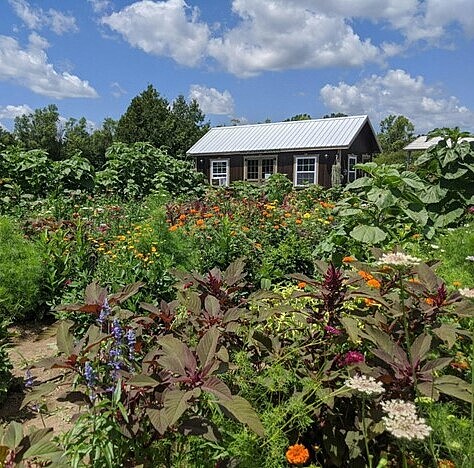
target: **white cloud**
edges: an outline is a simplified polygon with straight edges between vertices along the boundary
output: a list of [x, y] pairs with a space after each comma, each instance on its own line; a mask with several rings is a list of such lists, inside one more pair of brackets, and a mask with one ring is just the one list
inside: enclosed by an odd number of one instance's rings
[[461, 105], [458, 98], [451, 96], [447, 96], [437, 87], [427, 85], [422, 76], [413, 77], [405, 71], [399, 70], [390, 70], [383, 76], [373, 75], [352, 85], [341, 82], [336, 86], [327, 84], [320, 90], [320, 96], [328, 109], [335, 112], [343, 112], [349, 114], [369, 114], [375, 125], [389, 114], [404, 115], [414, 123], [417, 132], [424, 132], [437, 127], [458, 126], [472, 130], [474, 122], [474, 113], [466, 107]]
[[22, 48], [15, 38], [0, 35], [0, 80], [11, 81], [26, 87], [38, 94], [59, 99], [69, 97], [81, 97], [92, 98], [98, 96], [94, 88], [89, 85], [88, 81], [81, 80], [78, 76], [65, 72], [59, 73], [55, 70], [52, 64], [48, 63], [48, 58], [45, 50], [48, 45], [47, 41], [36, 33], [32, 33], [29, 37], [29, 42], [27, 48]]
[[12, 105], [8, 105], [0, 108], [0, 119], [14, 119], [19, 116], [32, 113], [34, 111], [28, 105], [24, 104], [16, 106]]
[[197, 65], [205, 55], [209, 34], [209, 27], [204, 23], [198, 21], [198, 9], [188, 7], [184, 0], [170, 0], [157, 2], [149, 0], [144, 0], [132, 4], [119, 11], [102, 18], [102, 23], [119, 33], [133, 46], [151, 54], [170, 57], [180, 64], [191, 66]]
[[111, 7], [111, 1], [107, 0], [87, 0], [91, 5], [95, 13], [102, 13], [106, 10]]
[[194, 84], [191, 86], [189, 95], [190, 99], [194, 99], [198, 102], [201, 109], [205, 114], [224, 115], [233, 115], [234, 109], [234, 101], [229, 91], [225, 90], [221, 92], [214, 88], [210, 88]]
[[111, 90], [111, 94], [115, 97], [118, 98], [128, 93], [127, 92], [127, 91], [121, 87], [119, 83], [117, 82], [112, 82], [110, 85]]
[[8, 0], [13, 9], [17, 15], [25, 24], [30, 29], [36, 30], [45, 27], [49, 28], [59, 35], [68, 32], [77, 32], [78, 28], [74, 17], [63, 13], [54, 9], [49, 9], [47, 12], [40, 8], [34, 8], [25, 0]]
[[334, 66], [360, 66], [366, 62], [376, 60], [379, 54], [378, 49], [367, 40], [362, 40], [342, 17], [330, 16], [305, 6], [305, 2], [292, 1], [290, 6], [287, 0], [234, 0], [232, 6], [233, 12], [241, 18], [241, 22], [234, 28], [224, 33], [222, 37], [213, 38], [209, 45], [209, 54], [225, 67], [229, 71], [239, 76], [251, 76], [267, 70], [275, 71], [293, 68], [320, 68]]

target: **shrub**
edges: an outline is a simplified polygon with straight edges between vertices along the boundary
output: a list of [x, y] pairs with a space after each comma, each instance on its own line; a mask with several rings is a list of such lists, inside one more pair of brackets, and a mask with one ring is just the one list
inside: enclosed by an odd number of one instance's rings
[[18, 320], [33, 317], [41, 303], [41, 287], [43, 272], [42, 255], [33, 244], [23, 238], [18, 227], [13, 224], [11, 220], [6, 217], [0, 217], [0, 320], [4, 318]]
[[7, 329], [8, 321], [0, 321], [0, 404], [2, 404], [8, 391], [11, 382], [12, 376], [11, 370], [12, 368], [11, 362], [10, 362], [7, 350], [8, 342], [8, 338], [9, 338]]

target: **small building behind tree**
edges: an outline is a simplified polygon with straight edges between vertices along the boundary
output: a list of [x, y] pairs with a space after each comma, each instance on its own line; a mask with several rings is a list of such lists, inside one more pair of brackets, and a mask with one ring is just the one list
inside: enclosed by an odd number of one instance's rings
[[197, 170], [204, 173], [211, 185], [226, 186], [233, 182], [242, 180], [251, 182], [260, 183], [276, 172], [287, 175], [295, 187], [301, 187], [311, 184], [318, 184], [325, 187], [331, 187], [331, 175], [334, 164], [340, 163], [343, 184], [353, 181], [359, 176], [354, 164], [370, 161], [375, 154], [381, 151], [376, 135], [367, 115], [329, 118], [212, 128], [186, 152], [188, 156], [195, 158]]

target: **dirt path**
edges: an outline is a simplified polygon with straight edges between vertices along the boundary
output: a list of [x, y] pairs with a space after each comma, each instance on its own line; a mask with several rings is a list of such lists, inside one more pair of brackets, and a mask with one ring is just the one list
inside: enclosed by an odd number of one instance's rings
[[[13, 365], [13, 374], [16, 379], [15, 384], [9, 393], [6, 401], [0, 408], [0, 423], [14, 420], [23, 423], [24, 427], [36, 426], [38, 429], [44, 426], [54, 428], [55, 432], [63, 432], [71, 427], [71, 416], [77, 412], [77, 406], [67, 401], [57, 401], [65, 391], [58, 386], [44, 401], [46, 408], [41, 415], [30, 407], [19, 409], [26, 392], [24, 385], [25, 370], [39, 360], [48, 357], [54, 357], [57, 352], [56, 341], [54, 337], [38, 341], [38, 336], [47, 327], [37, 326], [33, 327], [19, 326], [10, 329], [13, 335], [12, 346], [9, 351], [10, 359]], [[61, 370], [57, 369], [48, 370], [32, 368], [31, 373], [34, 378], [34, 386], [49, 381], [53, 381], [61, 374]]]

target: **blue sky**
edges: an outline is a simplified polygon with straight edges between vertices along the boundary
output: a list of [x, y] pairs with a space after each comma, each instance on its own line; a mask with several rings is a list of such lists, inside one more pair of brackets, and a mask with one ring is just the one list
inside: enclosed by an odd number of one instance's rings
[[474, 0], [150, 0], [0, 0], [0, 124], [12, 130], [14, 116], [54, 103], [64, 118], [85, 116], [97, 128], [106, 117], [118, 118], [124, 113], [131, 99], [151, 84], [170, 102], [179, 95], [197, 99], [212, 125], [229, 124], [233, 118], [246, 123], [283, 120], [296, 114], [307, 113], [316, 119], [327, 113], [368, 114], [377, 130], [381, 119], [390, 114], [402, 114], [414, 121], [416, 134], [436, 127], [457, 126], [474, 133]]

